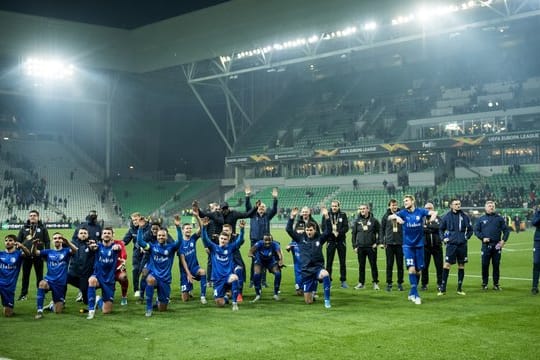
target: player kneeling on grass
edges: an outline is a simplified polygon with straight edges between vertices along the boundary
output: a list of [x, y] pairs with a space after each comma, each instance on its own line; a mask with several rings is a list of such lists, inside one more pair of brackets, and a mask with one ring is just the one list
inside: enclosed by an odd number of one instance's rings
[[5, 317], [10, 317], [13, 315], [13, 311], [15, 300], [15, 293], [18, 276], [21, 268], [23, 257], [30, 257], [31, 253], [22, 243], [18, 243], [16, 235], [10, 234], [5, 237], [5, 250], [0, 252], [0, 296], [3, 307], [3, 313]]
[[[88, 249], [95, 252], [94, 272], [88, 281], [89, 285], [88, 290], [88, 314], [87, 319], [92, 320], [95, 315], [95, 310], [96, 302], [101, 309], [104, 315], [112, 312], [113, 303], [115, 288], [115, 279], [117, 259], [120, 255], [121, 249], [119, 245], [114, 243], [113, 236], [113, 228], [107, 227], [102, 230], [102, 242], [96, 244], [94, 240], [90, 240]], [[102, 297], [96, 296], [96, 290], [99, 286], [102, 290]]]
[[212, 272], [211, 279], [214, 284], [214, 298], [217, 306], [222, 307], [228, 302], [225, 292], [227, 287], [231, 285], [232, 295], [232, 311], [238, 311], [238, 305], [239, 277], [234, 272], [234, 264], [233, 255], [236, 250], [239, 249], [244, 242], [244, 233], [245, 221], [241, 220], [239, 224], [240, 228], [240, 233], [234, 242], [230, 243], [230, 235], [224, 232], [220, 233], [218, 239], [219, 243], [215, 244], [209, 239], [206, 228], [209, 221], [203, 218], [202, 239], [205, 247], [209, 248], [212, 265]]
[[279, 300], [279, 292], [281, 281], [281, 272], [280, 270], [283, 266], [283, 255], [279, 243], [273, 240], [272, 235], [268, 234], [264, 235], [263, 240], [257, 241], [249, 250], [248, 256], [254, 259], [254, 273], [253, 277], [256, 296], [252, 302], [260, 301], [261, 293], [261, 273], [263, 268], [268, 270], [274, 274], [274, 293], [273, 297], [275, 300]]
[[324, 232], [319, 236], [316, 235], [316, 224], [312, 222], [308, 222], [305, 226], [305, 232], [300, 234], [293, 230], [293, 222], [299, 211], [296, 206], [291, 212], [290, 217], [287, 223], [286, 230], [290, 237], [296, 242], [300, 252], [300, 259], [302, 278], [302, 288], [304, 295], [304, 299], [307, 304], [313, 303], [314, 298], [312, 293], [316, 290], [318, 282], [323, 282], [324, 291], [325, 307], [330, 309], [330, 291], [331, 283], [329, 274], [324, 267], [324, 257], [322, 251], [322, 246], [328, 239], [331, 233], [332, 228], [329, 216], [328, 211], [325, 207], [321, 207], [321, 213], [326, 223], [324, 228]]
[[51, 290], [53, 301], [51, 308], [55, 313], [61, 313], [63, 309], [65, 300], [65, 296], [67, 285], [67, 273], [70, 256], [78, 250], [72, 243], [57, 232], [53, 234], [53, 239], [54, 249], [48, 249], [38, 250], [40, 239], [35, 239], [32, 244], [32, 252], [34, 256], [43, 258], [47, 264], [47, 274], [44, 279], [39, 282], [37, 294], [37, 310], [36, 319], [41, 319], [43, 316], [43, 306], [45, 293]]
[[[182, 299], [185, 303], [190, 299], [190, 295], [193, 288], [193, 281], [195, 280], [200, 281], [201, 291], [200, 300], [203, 305], [207, 303], [206, 297], [207, 281], [206, 272], [198, 263], [196, 248], [196, 242], [200, 236], [200, 232], [192, 235], [193, 229], [192, 224], [186, 223], [180, 227], [181, 222], [179, 216], [175, 216], [174, 220], [177, 231], [179, 234], [179, 239], [182, 239], [178, 254], [180, 261], [179, 265], [180, 269], [180, 286], [182, 294]], [[201, 226], [201, 221], [197, 211], [193, 212], [199, 224], [199, 229]]]
[[144, 236], [143, 229], [145, 226], [146, 221], [142, 216], [139, 220], [139, 229], [137, 235], [137, 241], [140, 247], [149, 253], [149, 260], [147, 265], [148, 271], [148, 275], [146, 279], [146, 309], [145, 316], [149, 317], [152, 316], [154, 288], [157, 288], [157, 307], [159, 311], [167, 311], [170, 298], [172, 277], [171, 272], [175, 255], [179, 248], [182, 240], [182, 235], [179, 230], [176, 242], [170, 243], [167, 242], [168, 236], [167, 230], [163, 229], [158, 230], [157, 235], [157, 243], [148, 243], [143, 240]]

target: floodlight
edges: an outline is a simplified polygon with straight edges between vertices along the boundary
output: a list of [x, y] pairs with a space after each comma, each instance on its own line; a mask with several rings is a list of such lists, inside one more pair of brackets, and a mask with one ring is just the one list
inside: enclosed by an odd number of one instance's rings
[[23, 62], [22, 67], [25, 74], [31, 77], [46, 79], [57, 80], [70, 79], [74, 75], [75, 69], [74, 65], [62, 61], [57, 59], [29, 58]]

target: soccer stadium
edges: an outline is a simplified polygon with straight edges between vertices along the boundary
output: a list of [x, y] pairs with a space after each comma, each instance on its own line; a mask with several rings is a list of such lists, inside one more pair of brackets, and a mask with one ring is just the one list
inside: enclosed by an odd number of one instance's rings
[[[0, 193], [1, 255], [22, 254], [0, 263], [0, 270], [14, 274], [15, 298], [0, 278], [3, 309], [0, 358], [16, 359], [183, 358], [214, 359], [335, 358], [532, 359], [539, 353], [538, 284], [540, 241], [540, 61], [540, 0], [400, 1], [245, 0], [49, 2], [8, 0], [0, 3]], [[99, 254], [110, 240], [127, 280], [109, 294], [95, 271], [81, 277], [83, 286], [73, 285], [68, 260], [62, 300], [52, 293], [58, 289], [47, 273], [58, 263], [46, 248], [69, 252], [81, 228], [88, 231], [86, 253]], [[427, 239], [426, 222], [437, 220], [446, 231], [435, 230], [441, 258], [423, 256], [419, 264], [399, 245], [395, 266], [388, 260], [395, 236], [408, 240], [408, 227], [423, 226], [422, 239]], [[312, 288], [294, 272], [305, 251], [293, 235], [317, 240], [317, 250], [324, 258]], [[228, 257], [228, 250], [241, 256], [222, 288], [212, 271], [213, 257]], [[204, 237], [191, 245], [199, 261], [192, 275], [181, 244], [204, 227]], [[471, 222], [462, 244], [466, 253], [452, 254], [453, 231], [461, 233], [462, 216]], [[497, 242], [480, 232], [490, 215], [497, 216]], [[167, 282], [153, 272], [159, 258], [170, 265]], [[272, 239], [272, 260], [266, 260], [256, 246]], [[223, 254], [221, 227], [224, 223], [233, 227]], [[421, 209], [414, 225], [404, 215]], [[448, 219], [461, 213], [458, 231]], [[8, 233], [17, 237], [17, 242], [8, 242]], [[241, 232], [245, 243], [233, 239]], [[487, 251], [494, 253], [491, 266]]]

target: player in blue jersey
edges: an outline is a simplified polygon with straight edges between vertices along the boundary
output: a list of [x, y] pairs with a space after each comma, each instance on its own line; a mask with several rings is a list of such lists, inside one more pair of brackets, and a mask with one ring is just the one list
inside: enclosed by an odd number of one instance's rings
[[424, 208], [417, 208], [415, 205], [415, 198], [411, 195], [405, 195], [403, 201], [404, 208], [395, 213], [388, 216], [388, 220], [395, 220], [402, 225], [403, 239], [403, 250], [406, 266], [408, 270], [411, 288], [409, 292], [408, 299], [412, 301], [417, 305], [421, 304], [421, 299], [418, 292], [418, 284], [424, 265], [424, 230], [423, 226], [426, 217], [430, 216], [430, 221], [434, 221], [437, 216], [437, 212], [433, 210], [429, 210]]
[[[237, 275], [239, 279], [238, 282], [238, 289], [237, 302], [242, 304], [243, 300], [243, 288], [245, 277], [245, 265], [241, 256], [239, 248], [233, 252], [233, 273]], [[240, 236], [234, 233], [232, 225], [228, 224], [223, 224], [222, 232], [228, 235], [231, 240], [229, 241], [232, 242]]]
[[258, 241], [249, 249], [248, 256], [254, 259], [254, 273], [253, 277], [256, 296], [252, 302], [260, 301], [261, 293], [261, 273], [263, 268], [274, 274], [274, 294], [273, 296], [274, 300], [280, 300], [279, 296], [279, 292], [281, 281], [281, 269], [283, 266], [283, 256], [280, 245], [277, 241], [274, 241], [272, 235], [268, 234], [263, 236], [263, 240]]
[[209, 221], [203, 218], [202, 237], [203, 243], [209, 250], [212, 263], [212, 270], [211, 279], [214, 284], [214, 298], [217, 306], [222, 307], [228, 302], [225, 294], [228, 287], [230, 286], [232, 291], [232, 311], [238, 311], [238, 303], [239, 277], [234, 272], [234, 252], [241, 247], [244, 242], [244, 234], [245, 220], [239, 221], [240, 233], [233, 242], [230, 242], [230, 235], [224, 232], [219, 233], [218, 244], [214, 244], [208, 236], [206, 228]]
[[143, 229], [146, 224], [146, 219], [142, 216], [139, 220], [139, 229], [137, 235], [137, 241], [140, 247], [149, 253], [149, 258], [147, 266], [148, 272], [146, 280], [146, 310], [145, 315], [148, 317], [152, 316], [154, 289], [157, 288], [157, 307], [159, 311], [166, 311], [168, 307], [170, 297], [172, 277], [171, 271], [174, 261], [174, 257], [180, 247], [182, 240], [182, 235], [180, 229], [178, 232], [178, 238], [174, 243], [167, 242], [169, 237], [166, 229], [160, 229], [157, 233], [157, 242], [153, 243], [149, 243], [144, 240], [144, 236]]
[[[101, 242], [97, 243], [93, 240], [89, 240], [89, 249], [95, 252], [95, 258], [93, 274], [89, 279], [88, 296], [88, 314], [87, 319], [92, 320], [95, 315], [95, 310], [96, 302], [101, 309], [104, 315], [112, 312], [113, 303], [115, 288], [115, 281], [116, 266], [121, 250], [121, 246], [114, 243], [113, 234], [113, 228], [107, 227], [102, 230]], [[96, 290], [99, 286], [102, 290], [102, 297], [96, 297]]]
[[[189, 223], [182, 224], [180, 229], [181, 220], [179, 216], [175, 216], [174, 222], [177, 229], [181, 236], [181, 242], [180, 249], [178, 250], [180, 274], [180, 286], [182, 294], [182, 300], [185, 302], [189, 300], [193, 287], [193, 281], [195, 280], [200, 281], [201, 290], [200, 297], [200, 301], [203, 305], [207, 303], [206, 296], [207, 282], [206, 271], [200, 266], [197, 258], [196, 243], [200, 236], [200, 232], [193, 234], [193, 225]], [[193, 211], [194, 216], [199, 225], [201, 229], [201, 222], [197, 211]]]
[[293, 230], [293, 222], [299, 211], [296, 206], [290, 213], [290, 217], [287, 223], [286, 230], [289, 235], [297, 244], [300, 250], [300, 259], [302, 278], [302, 288], [305, 302], [312, 305], [314, 298], [314, 292], [319, 282], [323, 282], [325, 305], [326, 309], [331, 307], [330, 298], [330, 291], [331, 283], [329, 273], [324, 267], [324, 257], [322, 251], [322, 247], [330, 236], [332, 229], [332, 225], [328, 214], [328, 210], [324, 207], [321, 207], [321, 213], [326, 222], [324, 227], [324, 231], [320, 236], [316, 232], [317, 225], [311, 221], [305, 224], [305, 233], [299, 233]]
[[32, 254], [37, 257], [41, 257], [47, 264], [47, 275], [39, 282], [37, 294], [37, 310], [36, 319], [41, 319], [43, 316], [43, 305], [45, 294], [51, 289], [55, 313], [61, 313], [63, 309], [65, 300], [65, 295], [67, 287], [68, 266], [71, 255], [77, 251], [77, 247], [57, 232], [53, 234], [53, 240], [54, 248], [38, 250], [38, 239], [34, 240], [32, 246]]
[[18, 276], [19, 274], [24, 256], [31, 257], [30, 250], [25, 247], [22, 243], [17, 242], [17, 236], [10, 234], [5, 237], [5, 250], [0, 252], [0, 296], [3, 308], [3, 313], [5, 317], [10, 317], [13, 315], [13, 311], [15, 300], [15, 293]]

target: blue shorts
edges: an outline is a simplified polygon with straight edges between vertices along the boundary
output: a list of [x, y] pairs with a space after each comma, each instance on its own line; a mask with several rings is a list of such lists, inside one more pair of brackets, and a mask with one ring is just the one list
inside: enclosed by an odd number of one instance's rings
[[102, 298], [104, 302], [109, 301], [113, 302], [112, 301], [114, 300], [115, 286], [115, 282], [109, 283], [102, 282], [98, 280], [99, 282], [99, 286], [102, 290]]
[[[183, 269], [182, 270], [180, 274], [181, 276], [180, 284], [181, 292], [188, 292], [193, 290], [193, 283], [189, 283], [188, 280], [187, 275]], [[200, 276], [196, 275], [201, 268], [201, 267], [197, 265], [197, 266], [191, 269], [190, 270], [190, 271], [193, 276], [194, 280], [200, 281]]]
[[406, 268], [414, 267], [417, 271], [421, 271], [425, 267], [424, 262], [424, 247], [415, 247], [403, 246], [403, 252], [405, 260]]
[[65, 300], [66, 284], [64, 284], [53, 282], [45, 278], [44, 280], [46, 281], [49, 287], [49, 289], [52, 293], [52, 299], [54, 303], [61, 302], [65, 302]]
[[15, 297], [15, 288], [14, 286], [9, 288], [0, 287], [0, 295], [2, 302], [3, 307], [13, 308], [14, 307]]
[[226, 291], [230, 289], [230, 284], [228, 283], [229, 275], [225, 279], [221, 279], [217, 281], [214, 281], [214, 299], [220, 298], [224, 298], [225, 296]]
[[160, 280], [156, 278], [157, 297], [160, 304], [168, 304], [169, 302], [171, 290], [170, 283]]
[[463, 244], [458, 244], [460, 245], [452, 244], [447, 244], [446, 248], [446, 252], [445, 261], [450, 264], [456, 264], [456, 260], [458, 264], [464, 264], [468, 262], [467, 251], [467, 243]]
[[278, 265], [277, 261], [273, 258], [269, 260], [260, 259], [256, 258], [254, 263], [261, 266], [261, 268], [265, 268], [270, 271], [274, 268], [273, 267]]
[[302, 278], [302, 289], [304, 293], [307, 293], [312, 292], [317, 290], [318, 283], [322, 281], [320, 279], [319, 281], [320, 272], [325, 269], [320, 268], [322, 269], [319, 270], [315, 273], [309, 276], [305, 277]]

